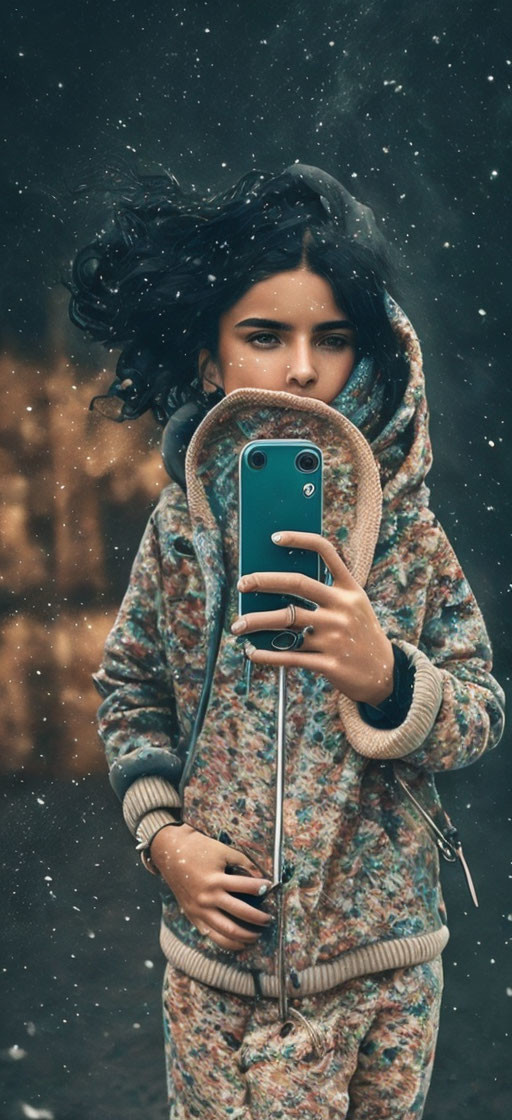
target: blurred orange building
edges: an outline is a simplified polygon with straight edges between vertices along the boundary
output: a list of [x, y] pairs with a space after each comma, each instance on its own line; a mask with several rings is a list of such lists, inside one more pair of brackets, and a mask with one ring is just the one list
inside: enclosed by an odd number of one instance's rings
[[108, 370], [99, 375], [79, 369], [65, 355], [43, 367], [6, 355], [0, 366], [0, 382], [4, 407], [0, 417], [0, 601], [1, 623], [0, 656], [0, 773], [21, 770], [56, 776], [83, 775], [106, 765], [94, 718], [100, 700], [91, 679], [125, 590], [138, 544], [148, 517], [168, 479], [160, 455], [161, 430], [150, 413], [131, 423], [116, 424], [87, 409], [92, 396], [109, 386]]

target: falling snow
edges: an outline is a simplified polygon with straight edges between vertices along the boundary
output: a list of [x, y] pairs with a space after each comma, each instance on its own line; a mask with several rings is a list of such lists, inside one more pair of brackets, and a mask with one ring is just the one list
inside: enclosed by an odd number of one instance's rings
[[[196, 5], [93, 4], [10, 6], [4, 37], [4, 272], [1, 331], [9, 353], [3, 369], [2, 528], [3, 696], [3, 900], [10, 905], [2, 962], [2, 1075], [5, 1116], [44, 1120], [78, 1116], [154, 1116], [164, 1103], [159, 1000], [163, 966], [154, 929], [156, 887], [136, 861], [108, 783], [95, 731], [90, 669], [122, 595], [147, 513], [165, 484], [156, 425], [100, 426], [86, 409], [90, 395], [105, 392], [118, 351], [73, 338], [58, 281], [84, 237], [105, 236], [106, 218], [83, 194], [71, 200], [68, 187], [112, 157], [175, 173], [183, 184], [214, 195], [250, 168], [279, 169], [299, 159], [325, 167], [374, 210], [400, 258], [395, 293], [417, 321], [425, 363], [433, 445], [432, 504], [452, 538], [481, 601], [505, 684], [510, 684], [510, 483], [511, 409], [507, 333], [510, 315], [508, 158], [512, 58], [503, 25], [504, 5], [402, 5], [398, 21], [393, 0], [373, 0], [363, 5], [219, 5], [209, 0]], [[445, 1003], [429, 1105], [432, 1116], [509, 1117], [503, 1079], [510, 1053], [510, 881], [505, 750], [488, 764], [435, 778], [460, 828], [483, 903], [472, 914], [450, 866], [443, 869], [454, 955], [445, 954]], [[203, 273], [215, 293], [220, 285], [212, 262], [203, 262]], [[187, 293], [182, 281], [171, 297], [182, 304]]]

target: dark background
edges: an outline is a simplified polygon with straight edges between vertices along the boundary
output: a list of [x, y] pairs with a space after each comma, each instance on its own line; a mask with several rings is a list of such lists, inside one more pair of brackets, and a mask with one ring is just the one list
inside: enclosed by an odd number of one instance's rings
[[[114, 154], [142, 170], [171, 170], [184, 185], [216, 192], [253, 166], [278, 171], [295, 160], [324, 167], [373, 209], [402, 258], [399, 299], [420, 335], [424, 358], [435, 464], [430, 472], [431, 502], [452, 543], [482, 609], [494, 649], [494, 673], [507, 690], [511, 663], [510, 433], [510, 148], [512, 40], [508, 5], [408, 1], [296, 3], [104, 2], [56, 2], [14, 6], [2, 16], [2, 279], [0, 283], [1, 379], [6, 437], [34, 503], [49, 476], [30, 467], [30, 439], [16, 443], [24, 386], [45, 386], [57, 360], [66, 359], [69, 380], [93, 391], [80, 397], [80, 410], [104, 387], [116, 356], [85, 340], [67, 321], [67, 294], [58, 284], [77, 248], [93, 237], [103, 214], [97, 200], [72, 195], [70, 189]], [[97, 701], [78, 645], [67, 673], [84, 672], [87, 719], [74, 738], [73, 768], [60, 738], [70, 707], [65, 692], [48, 716], [33, 717], [23, 754], [16, 754], [15, 694], [7, 690], [1, 814], [4, 916], [0, 1040], [1, 1120], [24, 1116], [68, 1120], [163, 1120], [166, 1114], [159, 995], [163, 966], [157, 940], [159, 914], [153, 880], [140, 868], [103, 770], [90, 715]], [[480, 897], [480, 910], [472, 907], [459, 868], [442, 867], [452, 937], [445, 952], [445, 997], [435, 1070], [425, 1118], [495, 1118], [511, 1114], [504, 1069], [509, 1068], [512, 973], [508, 949], [512, 917], [508, 877], [510, 781], [508, 728], [497, 751], [467, 770], [444, 775], [437, 784], [459, 829]], [[103, 576], [72, 584], [70, 600], [82, 619], [100, 608], [106, 628], [124, 591], [139, 537], [164, 480], [159, 461], [159, 432], [147, 417], [120, 434], [106, 421], [94, 419], [95, 450], [111, 444], [118, 475], [154, 472], [124, 503], [75, 442], [63, 458], [99, 510]], [[49, 650], [54, 648], [52, 624], [67, 625], [68, 596], [51, 574], [60, 546], [48, 520], [30, 523], [50, 574], [27, 592], [19, 585], [1, 601], [6, 633], [18, 617], [38, 619]], [[90, 665], [101, 648], [98, 631]]]

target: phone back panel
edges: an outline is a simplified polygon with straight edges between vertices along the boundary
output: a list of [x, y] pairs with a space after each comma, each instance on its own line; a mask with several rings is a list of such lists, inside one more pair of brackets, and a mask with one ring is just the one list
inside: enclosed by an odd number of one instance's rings
[[[309, 440], [278, 440], [255, 440], [245, 445], [240, 454], [239, 463], [239, 575], [257, 571], [300, 572], [314, 579], [320, 579], [320, 558], [316, 550], [285, 548], [272, 542], [271, 534], [279, 529], [322, 533], [322, 479], [323, 463], [321, 450]], [[239, 592], [239, 614], [280, 609], [292, 601], [303, 606], [303, 600], [293, 595], [270, 592]], [[297, 454], [308, 449], [318, 454], [318, 467], [305, 473], [296, 466]], [[251, 631], [249, 638], [256, 647], [269, 649], [278, 631]], [[252, 449], [264, 450], [267, 462], [260, 470], [250, 466], [249, 456]]]

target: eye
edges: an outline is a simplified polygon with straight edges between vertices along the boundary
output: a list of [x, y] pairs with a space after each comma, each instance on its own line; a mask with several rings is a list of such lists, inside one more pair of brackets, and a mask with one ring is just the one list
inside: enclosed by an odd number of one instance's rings
[[265, 342], [261, 343], [261, 339], [270, 339], [271, 342], [278, 341], [277, 336], [269, 332], [259, 332], [258, 334], [252, 335], [248, 338], [247, 342], [256, 342], [265, 346]]
[[321, 344], [328, 344], [328, 348], [337, 349], [343, 349], [348, 346], [353, 345], [347, 337], [339, 335], [334, 335], [332, 336], [327, 336], [321, 340]]
[[[317, 344], [322, 346], [327, 345], [327, 348], [336, 350], [345, 348], [353, 345], [349, 338], [339, 335], [326, 336]], [[265, 347], [268, 343], [279, 342], [278, 336], [270, 332], [259, 332], [259, 333], [248, 337], [247, 341], [251, 343], [255, 342], [259, 345]]]

